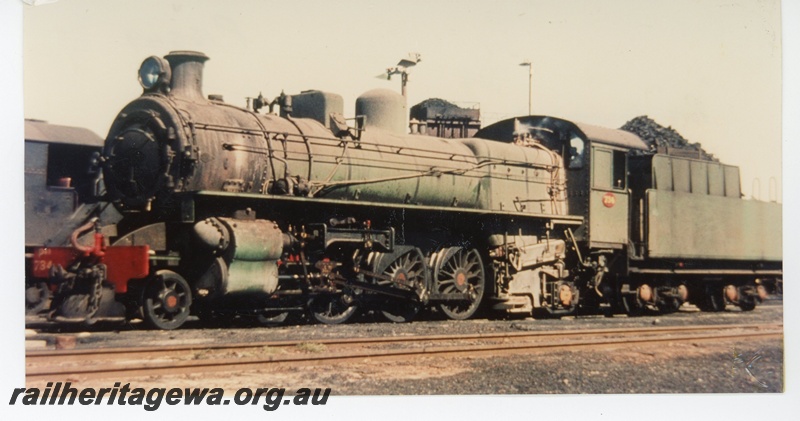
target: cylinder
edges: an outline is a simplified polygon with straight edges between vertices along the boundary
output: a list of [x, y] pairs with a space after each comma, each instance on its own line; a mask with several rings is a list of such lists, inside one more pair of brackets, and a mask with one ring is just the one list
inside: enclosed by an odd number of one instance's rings
[[199, 245], [214, 252], [218, 257], [215, 264], [219, 265], [217, 281], [223, 295], [252, 294], [272, 294], [278, 286], [278, 272], [277, 262], [283, 253], [284, 243], [284, 235], [274, 222], [267, 220], [252, 220], [229, 218], [209, 218], [194, 225], [194, 233]]
[[249, 261], [277, 261], [280, 257], [283, 251], [283, 238], [282, 233], [274, 222], [266, 220], [241, 220], [229, 218], [218, 218], [222, 221], [230, 228], [232, 243], [235, 248], [234, 257], [235, 260]]

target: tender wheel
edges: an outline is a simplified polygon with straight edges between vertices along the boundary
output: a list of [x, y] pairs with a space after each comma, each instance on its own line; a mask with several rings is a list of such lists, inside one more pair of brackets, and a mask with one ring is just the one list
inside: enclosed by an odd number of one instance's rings
[[626, 314], [630, 317], [638, 317], [642, 315], [644, 311], [644, 307], [640, 300], [636, 297], [638, 296], [634, 293], [625, 293], [627, 294], [622, 294], [621, 299], [623, 309]]
[[358, 308], [353, 302], [352, 296], [348, 294], [340, 295], [322, 295], [317, 297], [312, 300], [309, 306], [309, 311], [311, 315], [317, 322], [331, 325], [344, 323], [350, 319], [356, 312]]
[[678, 311], [682, 304], [681, 300], [675, 299], [667, 299], [663, 300], [659, 300], [656, 305], [660, 313], [667, 314], [674, 313]]
[[485, 279], [484, 267], [478, 251], [474, 249], [469, 250], [459, 247], [454, 247], [440, 251], [438, 255], [434, 277], [434, 287], [436, 292], [442, 294], [469, 293], [469, 301], [445, 301], [437, 306], [449, 319], [460, 320], [468, 319], [477, 311], [484, 293]]
[[707, 312], [722, 312], [725, 308], [725, 301], [721, 290], [717, 289], [707, 289], [704, 299], [703, 297], [700, 302], [696, 304], [698, 308], [702, 311]]
[[45, 282], [39, 282], [34, 285], [29, 286], [26, 290], [26, 315], [35, 315], [49, 307], [51, 296], [50, 290]]
[[[415, 249], [403, 254], [393, 261], [382, 273], [391, 279], [378, 279], [376, 284], [396, 286], [403, 285], [413, 289], [420, 285], [425, 285], [426, 277], [426, 266], [424, 257], [422, 253], [419, 249]], [[387, 298], [381, 305], [381, 313], [388, 320], [395, 323], [402, 323], [411, 321], [421, 309], [422, 305], [418, 302], [394, 298]]]
[[150, 326], [158, 329], [169, 330], [178, 328], [185, 322], [189, 315], [192, 301], [190, 286], [179, 274], [168, 270], [160, 270], [148, 282], [143, 291], [143, 315], [145, 320]]
[[750, 296], [746, 296], [744, 297], [743, 297], [739, 300], [738, 305], [742, 311], [751, 311], [755, 309], [756, 305], [756, 300], [754, 297]]

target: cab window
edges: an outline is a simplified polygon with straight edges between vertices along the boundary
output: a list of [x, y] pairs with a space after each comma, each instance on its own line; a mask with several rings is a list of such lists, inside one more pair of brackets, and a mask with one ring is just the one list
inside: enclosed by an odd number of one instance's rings
[[568, 169], [579, 169], [583, 168], [584, 159], [585, 143], [581, 138], [575, 136], [570, 139], [569, 146], [569, 156]]
[[621, 151], [601, 149], [594, 149], [593, 172], [593, 187], [600, 189], [617, 190], [624, 190], [626, 187], [626, 156], [625, 152]]

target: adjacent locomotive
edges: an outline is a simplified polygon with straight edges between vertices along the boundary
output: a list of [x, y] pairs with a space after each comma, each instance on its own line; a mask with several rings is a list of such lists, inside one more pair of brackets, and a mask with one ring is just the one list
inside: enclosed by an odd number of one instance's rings
[[88, 129], [47, 123], [41, 120], [25, 119], [25, 242], [26, 264], [26, 314], [36, 314], [49, 308], [51, 292], [46, 280], [33, 277], [31, 259], [35, 248], [45, 246], [65, 246], [70, 244], [70, 236], [89, 216], [101, 215], [106, 224], [114, 224], [121, 216], [114, 209], [98, 201], [95, 193], [99, 186], [96, 174], [91, 171], [90, 161], [102, 151], [103, 139]]
[[[691, 209], [672, 223], [692, 222], [706, 204], [737, 209], [721, 223], [735, 224], [742, 213], [755, 217], [780, 217], [780, 205], [745, 201], [706, 189], [706, 198], [664, 188], [663, 159], [678, 167], [674, 158], [649, 155], [638, 161], [629, 152], [648, 148], [636, 135], [551, 118], [531, 116], [495, 123], [469, 138], [447, 139], [406, 133], [404, 98], [388, 91], [370, 91], [357, 99], [355, 123], [345, 121], [341, 96], [317, 91], [279, 97], [269, 105], [259, 96], [249, 110], [201, 94], [204, 54], [180, 51], [145, 60], [139, 72], [144, 94], [124, 108], [113, 123], [100, 158], [108, 199], [125, 217], [113, 223], [116, 233], [112, 246], [102, 231], [103, 220], [75, 231], [96, 230], [94, 246], [37, 248], [33, 273], [57, 286], [53, 315], [60, 320], [86, 321], [106, 317], [143, 317], [152, 327], [175, 329], [192, 313], [204, 319], [227, 314], [249, 314], [265, 320], [282, 320], [289, 311], [308, 311], [320, 323], [346, 322], [360, 308], [370, 308], [397, 322], [410, 320], [422, 309], [431, 306], [452, 319], [470, 318], [481, 305], [511, 312], [530, 312], [537, 308], [555, 315], [574, 313], [579, 306], [611, 306], [621, 302], [632, 315], [649, 306], [669, 311], [688, 299], [710, 309], [722, 309], [727, 301], [749, 310], [756, 299], [756, 278], [780, 275], [781, 243], [772, 244], [774, 229], [741, 232], [746, 248], [722, 248], [720, 253], [693, 253], [707, 244], [700, 234], [687, 255], [674, 256], [682, 240], [667, 233], [673, 226], [658, 222], [681, 206]], [[258, 113], [266, 105], [279, 107], [279, 115]], [[635, 166], [650, 175], [627, 176]], [[715, 176], [707, 175], [707, 186], [715, 185]], [[717, 171], [704, 163], [706, 175]]]

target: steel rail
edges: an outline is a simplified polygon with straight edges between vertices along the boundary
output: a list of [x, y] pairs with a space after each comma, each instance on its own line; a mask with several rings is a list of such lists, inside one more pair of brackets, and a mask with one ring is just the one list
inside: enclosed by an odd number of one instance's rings
[[180, 352], [215, 351], [241, 351], [266, 347], [275, 348], [288, 348], [311, 342], [327, 346], [348, 345], [373, 345], [394, 343], [432, 341], [476, 340], [509, 339], [552, 337], [570, 337], [588, 335], [677, 332], [729, 329], [749, 329], [782, 328], [782, 324], [748, 324], [744, 325], [706, 325], [627, 328], [589, 329], [557, 331], [533, 331], [463, 334], [400, 336], [369, 338], [332, 338], [312, 340], [290, 340], [247, 342], [220, 344], [213, 343], [201, 344], [118, 348], [94, 348], [59, 350], [34, 350], [26, 352], [26, 362], [31, 363], [56, 358], [60, 361], [81, 361], [89, 359], [113, 359], [123, 355], [127, 357], [142, 355], [150, 357], [159, 355], [172, 356]]
[[[782, 324], [767, 325], [745, 325], [618, 329], [604, 329], [552, 332], [516, 332], [501, 334], [448, 335], [355, 339], [333, 339], [313, 341], [282, 341], [247, 344], [214, 345], [205, 347], [185, 347], [97, 350], [78, 350], [61, 353], [68, 359], [62, 359], [57, 352], [43, 352], [29, 353], [26, 376], [27, 381], [52, 381], [68, 378], [122, 378], [159, 375], [171, 375], [204, 372], [259, 370], [276, 365], [314, 365], [370, 359], [403, 359], [427, 356], [488, 356], [586, 348], [672, 342], [705, 341], [750, 338], [783, 338]], [[208, 359], [193, 359], [191, 354], [183, 355], [183, 360], [158, 360], [158, 355], [162, 358], [180, 358], [179, 352], [226, 351], [239, 351], [260, 348], [274, 352], [282, 348], [298, 347], [305, 343], [319, 344], [325, 347], [342, 347], [334, 353], [327, 350], [316, 353], [288, 353], [242, 358], [240, 353]], [[479, 344], [431, 345], [400, 348], [364, 348], [369, 346], [436, 342], [477, 341], [495, 341]], [[122, 361], [128, 361], [131, 365], [113, 364], [96, 364], [91, 356], [110, 355]], [[77, 357], [87, 365], [58, 365], [71, 361]], [[602, 337], [620, 334], [624, 337]], [[639, 335], [629, 339], [624, 335]], [[37, 366], [35, 362], [43, 362], [43, 366]]]

